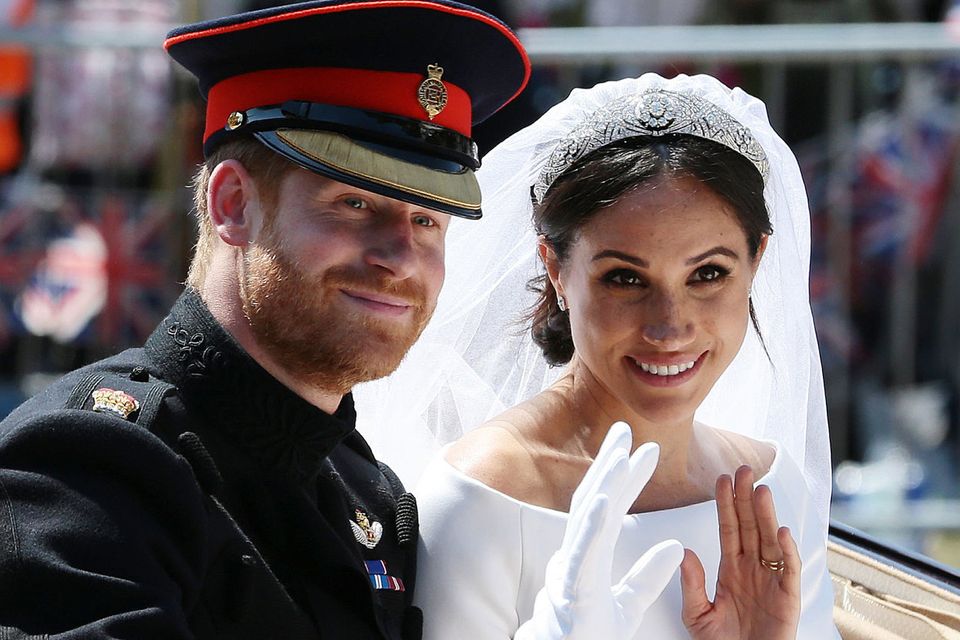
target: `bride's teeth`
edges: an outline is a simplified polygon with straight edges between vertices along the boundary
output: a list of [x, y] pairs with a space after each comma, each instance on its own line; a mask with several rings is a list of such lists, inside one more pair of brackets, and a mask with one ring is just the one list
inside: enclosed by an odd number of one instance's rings
[[635, 360], [636, 364], [644, 371], [655, 375], [664, 376], [673, 376], [686, 371], [694, 367], [696, 361], [692, 361], [687, 363], [682, 363], [678, 365], [657, 365], [649, 364]]

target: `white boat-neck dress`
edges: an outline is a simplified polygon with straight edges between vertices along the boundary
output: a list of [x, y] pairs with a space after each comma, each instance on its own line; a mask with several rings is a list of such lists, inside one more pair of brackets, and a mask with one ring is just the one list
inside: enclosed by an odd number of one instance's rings
[[[547, 561], [560, 545], [568, 514], [529, 504], [503, 494], [460, 472], [443, 459], [442, 450], [422, 474], [415, 491], [420, 509], [420, 543], [415, 601], [424, 611], [424, 640], [508, 640], [532, 614], [535, 597], [543, 584]], [[797, 543], [802, 561], [802, 610], [797, 638], [814, 640], [840, 638], [832, 621], [833, 591], [826, 565], [825, 537], [799, 468], [779, 447], [769, 471], [756, 483], [770, 486], [780, 523], [789, 527]], [[676, 508], [626, 515], [615, 552], [614, 575], [617, 581], [650, 546], [672, 537], [697, 553], [705, 568], [708, 595], [713, 598], [720, 556], [716, 503], [712, 500]], [[681, 594], [679, 570], [658, 600], [648, 609], [635, 640], [669, 640], [689, 637], [681, 621]]]

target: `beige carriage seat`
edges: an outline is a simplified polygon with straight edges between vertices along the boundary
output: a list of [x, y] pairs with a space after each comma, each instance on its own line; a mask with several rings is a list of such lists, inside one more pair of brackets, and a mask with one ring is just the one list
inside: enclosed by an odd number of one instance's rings
[[935, 575], [925, 575], [923, 571], [902, 564], [880, 552], [859, 547], [850, 541], [848, 533], [842, 536], [832, 535], [828, 545], [828, 565], [835, 592], [834, 618], [843, 640], [960, 640], [960, 586], [951, 579], [943, 582]]

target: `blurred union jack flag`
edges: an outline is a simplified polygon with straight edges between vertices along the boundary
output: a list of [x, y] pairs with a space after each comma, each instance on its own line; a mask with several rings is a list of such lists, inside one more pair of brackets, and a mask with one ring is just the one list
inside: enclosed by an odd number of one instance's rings
[[184, 220], [173, 214], [168, 198], [156, 194], [125, 190], [83, 190], [59, 188], [54, 206], [23, 205], [0, 210], [0, 337], [21, 334], [46, 335], [61, 343], [119, 348], [140, 343], [150, 333], [179, 292], [182, 250], [181, 233]]

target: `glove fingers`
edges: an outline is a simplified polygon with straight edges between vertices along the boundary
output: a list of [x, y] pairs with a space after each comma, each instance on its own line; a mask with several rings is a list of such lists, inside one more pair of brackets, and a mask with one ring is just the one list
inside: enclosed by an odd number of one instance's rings
[[595, 498], [602, 496], [608, 508], [604, 511], [605, 517], [596, 523], [590, 523], [590, 526], [596, 526], [597, 530], [589, 535], [604, 537], [611, 545], [615, 542], [619, 529], [619, 519], [616, 520], [618, 531], [613, 533], [605, 533], [601, 531], [605, 523], [610, 528], [610, 502], [609, 487], [618, 487], [624, 484], [630, 471], [625, 451], [611, 451], [602, 462], [605, 466], [595, 475], [595, 482], [588, 486], [581, 484], [576, 491], [579, 495], [568, 516], [568, 521], [561, 546], [567, 553], [571, 552], [587, 532], [583, 529], [588, 512], [592, 514]]
[[632, 447], [632, 432], [628, 424], [622, 421], [617, 421], [611, 425], [598, 452], [596, 458], [600, 458], [607, 455], [615, 449], [625, 449], [629, 452]]
[[[562, 579], [563, 585], [561, 596], [567, 602], [575, 600], [578, 590], [590, 583], [590, 571], [595, 575], [599, 572], [594, 552], [604, 544], [602, 533], [608, 514], [610, 504], [607, 496], [601, 494], [594, 497], [577, 518], [571, 517], [568, 521], [561, 549], [557, 551], [551, 561], [558, 558], [567, 558], [562, 564], [564, 572]], [[609, 580], [610, 571], [608, 567], [606, 574]]]
[[[643, 615], [653, 602], [657, 600], [676, 572], [684, 556], [683, 546], [676, 540], [666, 540], [650, 548], [631, 568], [613, 590], [614, 596], [626, 620], [634, 620], [638, 626]], [[633, 637], [630, 633], [625, 637]]]
[[621, 457], [629, 456], [632, 444], [632, 433], [628, 425], [622, 421], [613, 424], [605, 437], [600, 449], [574, 494], [571, 503], [570, 511], [573, 513], [580, 509], [582, 502], [588, 497], [601, 492], [610, 495], [609, 490], [610, 486], [616, 486], [616, 482], [611, 483], [609, 476], [612, 467], [616, 465]]
[[611, 494], [612, 509], [619, 511], [621, 515], [627, 513], [652, 476], [658, 463], [659, 455], [659, 444], [650, 441], [641, 446], [631, 456], [628, 463], [629, 471], [627, 479], [621, 485], [621, 491], [617, 494]]

